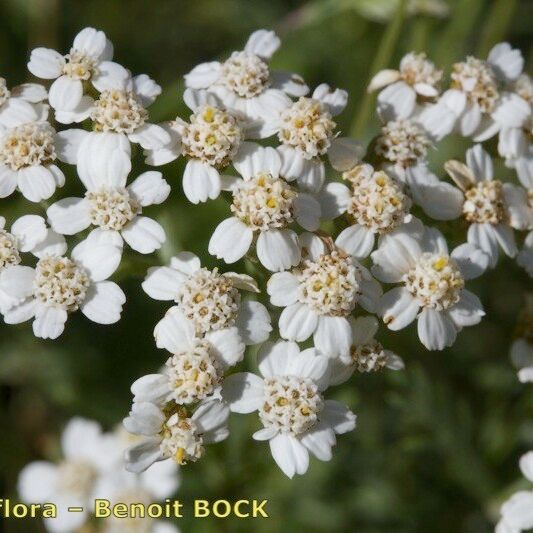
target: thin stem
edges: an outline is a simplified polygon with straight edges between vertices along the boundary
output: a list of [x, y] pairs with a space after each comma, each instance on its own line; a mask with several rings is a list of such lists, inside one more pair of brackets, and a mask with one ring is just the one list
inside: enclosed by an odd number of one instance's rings
[[498, 42], [504, 39], [509, 25], [511, 21], [516, 5], [516, 0], [495, 0], [491, 6], [478, 48], [477, 53], [478, 57], [486, 57], [491, 47]]
[[[400, 0], [395, 14], [390, 20], [384, 33], [377, 53], [371, 67], [369, 81], [379, 71], [387, 67], [395, 50], [399, 38], [406, 13], [407, 0]], [[363, 99], [360, 109], [353, 122], [351, 128], [351, 135], [355, 137], [360, 137], [364, 132], [372, 111], [374, 100], [374, 94], [366, 93]]]

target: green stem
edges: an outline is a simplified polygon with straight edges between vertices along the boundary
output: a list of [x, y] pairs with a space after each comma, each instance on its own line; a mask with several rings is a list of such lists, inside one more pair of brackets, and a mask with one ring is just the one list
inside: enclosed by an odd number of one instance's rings
[[[379, 71], [385, 68], [390, 62], [399, 38], [406, 13], [407, 0], [400, 0], [396, 13], [390, 20], [384, 33], [378, 50], [370, 70], [370, 76], [369, 80]], [[363, 98], [362, 104], [351, 126], [351, 136], [360, 137], [364, 132], [373, 108], [374, 100], [374, 95], [367, 92]]]
[[478, 57], [485, 58], [494, 44], [503, 40], [506, 34], [516, 6], [516, 0], [495, 0], [492, 4], [488, 15], [477, 51]]

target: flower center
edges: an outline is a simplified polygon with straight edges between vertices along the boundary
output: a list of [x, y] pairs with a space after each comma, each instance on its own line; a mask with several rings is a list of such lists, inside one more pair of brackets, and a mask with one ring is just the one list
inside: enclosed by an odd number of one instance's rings
[[295, 102], [291, 106], [281, 112], [280, 118], [281, 124], [278, 134], [279, 141], [296, 149], [307, 159], [325, 154], [330, 146], [336, 124], [332, 119], [331, 115], [322, 103], [311, 98], [301, 97]]
[[112, 230], [121, 231], [140, 211], [140, 206], [137, 201], [133, 199], [125, 188], [111, 188], [103, 187], [96, 191], [90, 191], [86, 192], [85, 196], [90, 205], [89, 214], [92, 224], [100, 227], [106, 230]]
[[356, 305], [360, 292], [360, 284], [362, 277], [360, 269], [351, 261], [350, 257], [339, 251], [335, 250], [329, 254], [323, 255], [316, 261], [305, 260], [303, 264], [303, 268], [297, 275], [299, 283], [298, 294], [298, 300], [307, 305], [320, 315], [333, 316], [348, 316]]
[[5, 103], [6, 103], [10, 96], [10, 92], [7, 87], [6, 80], [2, 77], [0, 77], [0, 107]]
[[465, 60], [467, 61], [454, 64], [451, 76], [451, 87], [465, 92], [470, 103], [479, 105], [483, 112], [488, 113], [492, 112], [499, 97], [497, 86], [496, 78], [492, 69], [488, 63], [474, 57], [470, 56]]
[[61, 308], [71, 312], [76, 311], [84, 300], [90, 284], [90, 280], [86, 271], [74, 261], [65, 257], [46, 257], [39, 260], [36, 266], [36, 272], [34, 280], [34, 296], [43, 303], [47, 305]]
[[464, 193], [465, 199], [462, 210], [467, 221], [475, 223], [484, 223], [497, 224], [501, 222], [505, 219], [505, 205], [501, 181], [494, 180], [492, 181], [481, 181], [469, 189]]
[[17, 239], [11, 234], [4, 230], [0, 230], [0, 270], [12, 265], [16, 265], [20, 263], [21, 259], [19, 253], [17, 243]]
[[211, 271], [204, 267], [197, 271], [185, 281], [181, 285], [175, 298], [176, 303], [180, 306], [186, 317], [194, 322], [197, 332], [201, 335], [212, 330], [217, 330], [233, 326], [239, 309], [240, 301], [240, 294], [229, 279], [215, 269]]
[[316, 384], [311, 379], [292, 376], [275, 376], [264, 381], [264, 401], [259, 410], [259, 414], [261, 421], [265, 427], [272, 427], [284, 433], [290, 433], [298, 435], [313, 427], [318, 421], [318, 415], [323, 407], [323, 399]]
[[265, 231], [269, 229], [283, 228], [289, 225], [293, 220], [293, 201], [296, 197], [296, 193], [283, 179], [275, 178], [268, 174], [262, 174], [248, 181], [244, 181], [233, 194], [233, 202], [231, 208], [233, 214], [254, 230]]
[[270, 85], [270, 73], [267, 63], [254, 54], [243, 51], [237, 51], [232, 53], [231, 57], [225, 61], [222, 67], [222, 81], [231, 91], [244, 98], [251, 98], [260, 94]]
[[172, 397], [175, 402], [179, 404], [188, 404], [202, 400], [212, 393], [220, 381], [222, 374], [222, 370], [210, 353], [210, 344], [206, 341], [200, 340], [196, 340], [193, 347], [188, 351], [175, 354], [166, 362], [166, 371], [172, 391]]
[[344, 173], [342, 178], [352, 183], [352, 195], [347, 212], [353, 218], [354, 222], [370, 229], [375, 232], [382, 233], [390, 232], [402, 223], [409, 211], [411, 204], [409, 197], [403, 193], [399, 185], [383, 171], [374, 172], [365, 166], [358, 166], [353, 169]]
[[82, 460], [66, 460], [58, 465], [58, 474], [57, 483], [60, 490], [70, 496], [85, 499], [90, 497], [98, 476], [96, 469], [90, 464]]
[[94, 107], [91, 113], [95, 131], [110, 131], [120, 133], [131, 134], [145, 123], [149, 113], [144, 108], [133, 92], [113, 89], [103, 91], [95, 102]]
[[90, 79], [92, 75], [96, 73], [96, 62], [93, 58], [82, 53], [75, 49], [71, 49], [70, 53], [65, 56], [66, 63], [63, 67], [63, 74], [73, 80], [85, 81]]
[[194, 462], [203, 456], [204, 451], [202, 435], [197, 434], [197, 427], [195, 423], [192, 419], [181, 416], [181, 413], [174, 413], [167, 421], [164, 425], [162, 432], [162, 441], [160, 447], [161, 451], [166, 458], [172, 457], [178, 464], [182, 465], [189, 461]]
[[410, 52], [402, 60], [400, 66], [400, 72], [403, 79], [407, 84], [412, 85], [423, 83], [436, 87], [442, 78], [443, 74], [442, 70], [436, 69], [434, 63], [428, 60], [425, 53], [418, 53]]
[[229, 164], [232, 158], [236, 153], [242, 139], [242, 133], [237, 120], [233, 115], [212, 106], [206, 105], [190, 117], [190, 124], [185, 125], [181, 141], [184, 153], [190, 158], [200, 160], [210, 165], [221, 168]]
[[381, 133], [376, 142], [376, 153], [391, 162], [399, 164], [405, 168], [416, 163], [420, 159], [426, 156], [427, 150], [431, 143], [422, 128], [409, 120], [390, 121], [382, 128]]
[[375, 340], [373, 340], [369, 343], [352, 347], [350, 352], [352, 360], [352, 364], [360, 373], [376, 372], [384, 368], [386, 364], [386, 356], [382, 344]]
[[0, 162], [15, 171], [20, 169], [26, 167], [50, 164], [56, 159], [54, 140], [55, 130], [47, 123], [30, 123], [12, 128], [7, 131], [0, 144]]
[[464, 280], [460, 270], [454, 260], [448, 256], [430, 253], [423, 253], [418, 262], [408, 273], [403, 276], [403, 280], [407, 289], [413, 296], [417, 298], [422, 306], [432, 308], [438, 310], [444, 310], [449, 308], [458, 302], [460, 298], [460, 293], [464, 286]]

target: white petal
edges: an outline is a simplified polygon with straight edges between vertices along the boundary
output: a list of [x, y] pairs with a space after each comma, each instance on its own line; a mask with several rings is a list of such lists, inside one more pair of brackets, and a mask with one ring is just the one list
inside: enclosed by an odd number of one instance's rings
[[83, 95], [83, 86], [81, 80], [74, 80], [64, 75], [56, 79], [52, 84], [49, 91], [49, 101], [51, 106], [55, 109], [63, 111], [73, 111], [79, 104]]
[[416, 265], [417, 259], [422, 253], [418, 242], [402, 230], [393, 235], [387, 235], [380, 240], [380, 244], [377, 250], [372, 253], [372, 258], [374, 265], [371, 272], [381, 281], [388, 283], [395, 283], [400, 281], [403, 275]]
[[457, 333], [457, 328], [454, 323], [446, 312], [440, 312], [434, 309], [424, 308], [418, 318], [418, 336], [423, 345], [429, 350], [442, 350], [446, 347], [451, 346], [455, 341]]
[[356, 224], [345, 229], [339, 234], [334, 243], [340, 248], [357, 259], [363, 259], [369, 256], [374, 246], [375, 236], [371, 230], [365, 227]]
[[270, 447], [272, 456], [279, 467], [287, 477], [292, 478], [295, 473], [303, 474], [307, 471], [309, 458], [306, 448], [294, 437], [280, 433], [270, 441]]
[[144, 471], [154, 463], [162, 458], [160, 450], [160, 439], [153, 437], [145, 440], [137, 444], [126, 450], [125, 455], [125, 467], [127, 471], [139, 474]]
[[488, 56], [488, 61], [497, 74], [501, 81], [507, 82], [514, 81], [522, 72], [524, 64], [524, 59], [520, 50], [512, 48], [510, 44], [506, 42], [502, 42], [495, 45], [491, 50]]
[[38, 104], [42, 102], [47, 99], [48, 93], [46, 89], [43, 85], [34, 83], [25, 83], [15, 87], [11, 89], [11, 97], [20, 98], [30, 103]]
[[318, 324], [313, 338], [316, 348], [328, 357], [332, 358], [339, 357], [345, 357], [349, 352], [352, 342], [352, 334], [350, 325], [347, 319], [343, 317], [327, 316], [320, 316], [318, 320]]
[[335, 116], [341, 113], [347, 105], [348, 95], [347, 91], [340, 89], [333, 89], [327, 84], [320, 84], [313, 92], [312, 98], [320, 100], [325, 105], [333, 116]]
[[[4, 320], [6, 324], [18, 324], [29, 320], [35, 316], [35, 312], [37, 305], [37, 301], [33, 298], [29, 298], [24, 300], [19, 304], [13, 305], [4, 311], [3, 312], [4, 316]], [[12, 302], [17, 302], [17, 299], [13, 299]]]
[[149, 171], [141, 174], [134, 180], [128, 188], [128, 191], [132, 194], [143, 207], [156, 204], [160, 204], [168, 198], [171, 188], [160, 172], [154, 171]]
[[77, 164], [79, 147], [82, 141], [88, 133], [87, 131], [74, 128], [66, 130], [57, 133], [55, 139], [55, 146], [57, 155], [60, 161], [74, 165]]
[[243, 414], [250, 413], [258, 409], [264, 401], [264, 383], [262, 379], [254, 374], [247, 372], [243, 372], [229, 375], [224, 381], [222, 391], [222, 397], [229, 405], [231, 411]]
[[221, 188], [220, 176], [217, 170], [213, 167], [207, 164], [197, 160], [190, 160], [186, 165], [183, 177], [183, 189], [186, 196], [189, 201], [195, 204], [206, 201], [209, 199], [215, 199], [219, 196]]
[[309, 92], [309, 88], [306, 84], [302, 77], [295, 73], [275, 71], [270, 73], [271, 87], [275, 89], [278, 89], [291, 96], [299, 97], [304, 96]]
[[318, 322], [318, 317], [316, 313], [310, 309], [307, 305], [299, 303], [294, 303], [284, 309], [280, 316], [279, 323], [280, 334], [283, 338], [294, 341], [301, 342], [309, 338], [316, 330]]
[[533, 451], [530, 451], [521, 456], [519, 463], [520, 468], [524, 477], [533, 483]]
[[489, 264], [492, 269], [496, 266], [498, 258], [498, 243], [494, 229], [492, 225], [474, 223], [469, 226], [467, 237], [468, 242], [485, 252], [489, 259]]
[[321, 212], [321, 207], [317, 199], [309, 194], [300, 192], [293, 202], [295, 217], [299, 225], [303, 228], [309, 231], [315, 231], [319, 228]]
[[92, 85], [100, 92], [116, 89], [119, 90], [131, 90], [133, 86], [130, 72], [125, 68], [117, 63], [110, 61], [102, 61], [99, 66], [97, 74], [92, 77]]
[[9, 196], [14, 192], [17, 186], [17, 172], [12, 170], [6, 166], [0, 164], [0, 198], [4, 198]]
[[478, 128], [481, 122], [482, 116], [480, 107], [476, 104], [467, 103], [465, 110], [459, 119], [457, 126], [462, 136], [468, 137], [472, 135]]
[[350, 190], [344, 184], [336, 182], [329, 182], [317, 196], [321, 206], [321, 210], [322, 218], [326, 220], [336, 218], [347, 210], [351, 197]]
[[405, 364], [401, 357], [394, 353], [389, 350], [384, 350], [386, 357], [386, 368], [397, 371], [405, 369]]
[[186, 86], [195, 89], [207, 88], [216, 82], [219, 78], [221, 74], [221, 64], [218, 62], [210, 62], [197, 65], [194, 69], [184, 76], [185, 80]]
[[397, 287], [384, 294], [379, 305], [381, 309], [380, 313], [383, 317], [383, 320], [389, 329], [396, 331], [402, 329], [410, 324], [416, 317], [420, 306], [418, 302], [409, 292], [405, 287]]
[[143, 290], [152, 298], [158, 300], [169, 301], [175, 298], [181, 285], [186, 278], [183, 274], [172, 268], [164, 266], [165, 267], [152, 267], [148, 269], [146, 277], [142, 284]]
[[247, 345], [253, 345], [258, 344], [267, 340], [272, 329], [270, 316], [265, 306], [259, 302], [253, 301], [245, 301], [241, 303], [238, 315], [236, 320], [236, 324], [243, 341]]
[[270, 59], [279, 47], [281, 42], [278, 36], [272, 31], [262, 29], [254, 32], [249, 37], [244, 49], [245, 51], [265, 59]]
[[275, 342], [277, 343], [267, 342], [260, 348], [257, 358], [258, 367], [262, 376], [268, 378], [286, 374], [289, 361], [293, 358], [298, 356], [300, 352], [298, 345], [294, 342], [280, 341]]
[[140, 99], [143, 106], [147, 107], [155, 101], [156, 97], [160, 95], [163, 89], [151, 78], [147, 74], [142, 74], [134, 77], [133, 80], [134, 92]]
[[54, 497], [56, 484], [59, 472], [58, 468], [55, 464], [44, 461], [34, 461], [25, 466], [19, 474], [17, 485], [17, 490], [22, 500], [27, 503], [48, 502]]
[[99, 324], [112, 324], [118, 322], [120, 319], [122, 307], [126, 300], [124, 293], [116, 283], [109, 281], [101, 281], [91, 285], [89, 289], [85, 300], [81, 307], [81, 312], [89, 319]]
[[50, 198], [56, 189], [56, 183], [53, 174], [46, 168], [42, 166], [33, 166], [20, 169], [18, 172], [18, 187], [25, 198], [32, 202], [38, 202]]
[[33, 281], [35, 277], [35, 270], [31, 267], [19, 265], [14, 265], [3, 270], [0, 274], [0, 289], [11, 297], [21, 301], [33, 294]]
[[165, 401], [170, 391], [168, 376], [161, 374], [150, 374], [141, 377], [134, 382], [131, 387], [131, 391], [134, 396], [134, 403], [145, 402], [159, 404]]
[[87, 228], [91, 223], [89, 204], [85, 198], [75, 198], [71, 197], [60, 200], [49, 207], [47, 211], [48, 220], [53, 230], [64, 235], [73, 235]]
[[37, 77], [44, 79], [54, 79], [60, 76], [65, 62], [63, 56], [54, 50], [46, 48], [36, 48], [31, 53], [30, 60], [27, 66], [29, 71]]
[[258, 259], [264, 267], [273, 272], [287, 270], [292, 266], [296, 265], [300, 262], [301, 254], [298, 242], [297, 236], [292, 230], [286, 229], [281, 230], [269, 230], [261, 232], [258, 238], [256, 250]]
[[87, 27], [80, 31], [76, 36], [73, 42], [73, 48], [95, 59], [99, 58], [104, 51], [106, 47], [107, 42], [105, 34], [103, 31], [99, 31], [91, 27]]
[[449, 309], [449, 315], [459, 330], [463, 327], [475, 325], [479, 323], [485, 314], [483, 307], [478, 297], [468, 290], [462, 290], [459, 302]]
[[489, 258], [486, 253], [469, 243], [466, 243], [455, 248], [452, 253], [452, 257], [457, 263], [465, 279], [473, 279], [483, 274], [487, 268], [489, 263]]
[[241, 221], [235, 217], [231, 217], [221, 222], [215, 230], [210, 240], [208, 250], [211, 255], [215, 255], [218, 259], [222, 259], [227, 263], [234, 263], [243, 257], [249, 249], [253, 239], [253, 231]]
[[170, 259], [170, 267], [188, 276], [193, 274], [201, 268], [201, 264], [200, 260], [196, 255], [191, 252], [184, 251], [179, 253]]
[[371, 80], [367, 88], [367, 92], [372, 92], [383, 88], [399, 80], [401, 75], [398, 70], [389, 69], [385, 69], [378, 72]]
[[529, 207], [528, 193], [524, 188], [508, 183], [503, 183], [503, 193], [505, 201], [506, 209], [509, 220], [509, 225], [513, 228], [520, 230], [526, 230], [533, 227], [533, 209]]
[[88, 238], [77, 245], [72, 251], [72, 258], [83, 266], [87, 270], [92, 281], [96, 282], [104, 280], [113, 274], [120, 264], [122, 250], [116, 246], [111, 244], [98, 244], [91, 242]]
[[[229, 410], [227, 406], [218, 400], [214, 400], [202, 404], [198, 407], [192, 417], [192, 420], [196, 422], [199, 432], [204, 433], [212, 432], [226, 425], [226, 422], [229, 415]], [[207, 443], [209, 438], [206, 434]]]
[[62, 124], [80, 123], [89, 117], [94, 105], [94, 100], [90, 96], [84, 95], [74, 109], [71, 110], [55, 109], [55, 117], [56, 121]]
[[274, 148], [261, 146], [257, 143], [243, 142], [239, 148], [239, 150], [233, 160], [233, 166], [245, 180], [249, 180], [263, 173], [267, 173], [275, 178], [279, 176], [282, 165], [280, 154]]
[[160, 126], [155, 124], [145, 123], [145, 124], [136, 129], [134, 133], [129, 134], [129, 138], [132, 142], [137, 143], [144, 149], [153, 150], [158, 149], [163, 147], [171, 142], [171, 138], [168, 132]]
[[302, 435], [300, 439], [301, 443], [318, 459], [322, 461], [329, 461], [332, 457], [332, 448], [336, 443], [335, 433], [327, 424], [327, 422], [320, 422]]
[[165, 231], [159, 223], [150, 218], [142, 216], [136, 216], [132, 221], [125, 226], [121, 233], [125, 241], [129, 244], [131, 248], [143, 254], [148, 254], [160, 248], [166, 239]]
[[322, 412], [322, 416], [337, 434], [343, 434], [353, 430], [356, 425], [356, 417], [347, 407], [336, 401], [332, 400], [326, 400], [324, 403], [324, 407]]
[[493, 168], [492, 161], [490, 157], [480, 144], [477, 144], [473, 147], [466, 151], [466, 161], [468, 166], [472, 171], [474, 175], [479, 181], [484, 180], [493, 180]]
[[35, 312], [35, 319], [33, 323], [33, 332], [36, 337], [44, 339], [56, 339], [63, 333], [65, 324], [68, 316], [66, 310], [42, 305], [37, 305]]
[[210, 351], [217, 359], [223, 368], [227, 368], [234, 365], [242, 360], [245, 349], [245, 345], [242, 341], [237, 327], [232, 327], [209, 332], [204, 336], [211, 346]]
[[518, 252], [516, 245], [514, 234], [513, 230], [508, 226], [503, 224], [499, 224], [492, 227], [497, 241], [500, 246], [506, 255], [510, 257], [515, 257]]
[[517, 128], [521, 128], [531, 115], [531, 109], [529, 103], [519, 96], [513, 93], [506, 92], [502, 94], [498, 103], [492, 114], [492, 118], [502, 127]]
[[302, 259], [309, 259], [314, 261], [318, 260], [320, 256], [326, 254], [328, 250], [324, 241], [317, 235], [313, 233], [306, 232], [299, 235], [298, 239], [301, 251]]
[[277, 306], [285, 307], [294, 303], [297, 301], [299, 283], [297, 278], [291, 272], [280, 272], [272, 275], [268, 281], [267, 286], [267, 292], [269, 295], [271, 304]]
[[17, 239], [18, 248], [22, 252], [27, 252], [32, 250], [35, 246], [46, 238], [47, 234], [47, 230], [45, 222], [42, 217], [35, 215], [24, 215], [16, 220], [11, 227], [11, 232]]
[[369, 343], [374, 337], [378, 329], [378, 320], [373, 316], [365, 316], [354, 319], [350, 316], [349, 320], [352, 331], [352, 340], [353, 346], [356, 346]]
[[45, 239], [41, 241], [36, 245], [35, 245], [31, 251], [34, 255], [40, 259], [46, 256], [61, 256], [65, 254], [67, 250], [67, 244], [65, 238], [61, 235], [50, 229], [48, 229]]
[[380, 117], [385, 123], [392, 120], [406, 119], [412, 115], [416, 104], [416, 92], [408, 85], [402, 81], [398, 81], [382, 90], [379, 94], [377, 100], [377, 110]]
[[319, 386], [319, 390], [323, 390], [328, 387], [329, 373], [329, 362], [328, 358], [320, 354], [314, 347], [301, 352], [297, 356], [292, 358], [288, 361], [287, 372], [288, 375], [311, 379]]
[[190, 347], [195, 336], [195, 329], [194, 325], [189, 319], [188, 321], [176, 305], [168, 310], [165, 317], [159, 321], [154, 330], [154, 336], [156, 340], [156, 344], [158, 348], [163, 348], [172, 353], [176, 353], [187, 350]]
[[519, 491], [503, 504], [500, 510], [504, 521], [508, 523], [511, 527], [515, 527], [520, 531], [529, 529], [533, 527], [533, 491]]
[[37, 111], [37, 107], [19, 98], [9, 98], [0, 108], [0, 124], [7, 128], [16, 127], [31, 122], [37, 121], [39, 117]]
[[331, 164], [334, 169], [340, 172], [343, 172], [351, 169], [360, 162], [365, 153], [365, 149], [361, 143], [357, 140], [345, 137], [339, 137], [332, 139], [330, 147], [328, 150], [328, 156]]

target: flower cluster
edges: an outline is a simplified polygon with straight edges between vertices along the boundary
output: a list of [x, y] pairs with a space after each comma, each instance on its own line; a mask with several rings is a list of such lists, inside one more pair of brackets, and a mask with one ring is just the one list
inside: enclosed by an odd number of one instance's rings
[[[207, 268], [193, 252], [181, 251], [165, 266], [149, 268], [141, 287], [152, 298], [173, 303], [154, 329], [155, 346], [167, 352], [163, 368], [132, 383], [133, 404], [123, 426], [139, 438], [125, 453], [126, 468], [137, 475], [159, 462], [184, 464], [202, 459], [207, 445], [227, 439], [229, 414], [259, 412], [254, 440], [268, 441], [274, 461], [288, 477], [307, 472], [310, 454], [320, 460], [330, 460], [337, 436], [355, 429], [356, 416], [345, 406], [328, 398], [328, 388], [346, 381], [354, 374], [403, 369], [403, 360], [377, 339], [380, 320], [392, 332], [416, 322], [419, 340], [429, 351], [451, 347], [461, 329], [479, 324], [485, 313], [480, 299], [467, 288], [468, 282], [498, 264], [500, 250], [532, 273], [533, 200], [532, 86], [519, 51], [502, 42], [493, 48], [487, 60], [469, 57], [453, 66], [447, 90], [443, 72], [422, 53], [407, 53], [397, 70], [382, 70], [371, 80], [369, 91], [379, 90], [376, 109], [382, 127], [366, 149], [357, 141], [342, 135], [342, 115], [349, 93], [323, 83], [311, 91], [299, 74], [272, 71], [270, 61], [282, 42], [273, 31], [254, 31], [241, 51], [234, 51], [226, 60], [199, 64], [186, 75], [183, 99], [191, 114], [159, 124], [150, 123], [148, 108], [162, 89], [145, 74], [135, 76], [112, 59], [112, 47], [103, 32], [88, 28], [78, 34], [68, 55], [40, 47], [32, 52], [28, 68], [35, 76], [53, 81], [48, 93], [42, 86], [26, 85], [9, 91], [0, 78], [0, 197], [18, 190], [32, 203], [48, 199], [66, 180], [57, 163], [75, 165], [84, 193], [47, 204], [46, 219], [27, 215], [0, 232], [0, 310], [8, 324], [33, 319], [37, 337], [58, 338], [69, 314], [78, 310], [97, 323], [110, 324], [119, 320], [125, 295], [109, 278], [119, 267], [125, 244], [139, 254], [150, 254], [164, 245], [165, 229], [142, 211], [167, 199], [171, 188], [159, 171], [146, 171], [128, 184], [132, 157], [139, 144], [148, 165], [161, 166], [182, 157], [185, 161], [181, 190], [192, 204], [227, 199], [227, 217], [214, 228], [206, 249], [219, 266]], [[476, 143], [440, 168], [432, 168], [431, 155], [443, 138], [458, 132]], [[514, 182], [496, 174], [486, 140], [498, 135], [496, 156], [518, 177]], [[235, 371], [251, 345], [257, 345], [257, 373]], [[445, 238], [435, 223], [460, 220], [456, 239]], [[56, 132], [47, 120], [50, 106], [59, 124], [81, 123], [83, 127]], [[88, 231], [69, 254], [65, 237]], [[30, 252], [38, 259], [34, 267], [24, 265], [21, 254]], [[225, 265], [239, 263], [245, 273], [227, 272]], [[521, 380], [531, 379], [531, 367], [521, 371]]]

